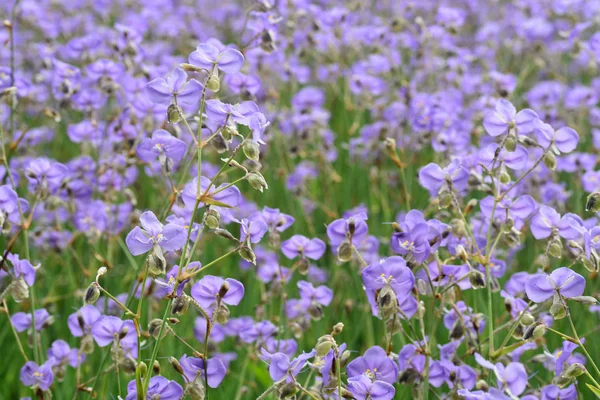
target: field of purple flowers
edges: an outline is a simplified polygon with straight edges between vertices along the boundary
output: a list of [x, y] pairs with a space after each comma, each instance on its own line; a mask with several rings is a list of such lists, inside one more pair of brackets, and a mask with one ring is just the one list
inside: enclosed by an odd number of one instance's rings
[[600, 398], [600, 276], [600, 171], [596, 171], [600, 150], [600, 0], [219, 0], [3, 0], [0, 5], [0, 281], [1, 399], [98, 399], [155, 400], [202, 399], [389, 400], [393, 399], [570, 400]]

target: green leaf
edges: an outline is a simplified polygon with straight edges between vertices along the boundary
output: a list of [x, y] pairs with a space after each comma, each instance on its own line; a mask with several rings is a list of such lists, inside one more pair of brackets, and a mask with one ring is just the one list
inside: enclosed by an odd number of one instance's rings
[[600, 398], [600, 389], [587, 383], [586, 382], [586, 386], [596, 395], [596, 397]]
[[228, 208], [232, 208], [233, 207], [225, 203], [218, 201], [207, 196], [201, 198], [200, 201], [206, 204], [211, 205]]

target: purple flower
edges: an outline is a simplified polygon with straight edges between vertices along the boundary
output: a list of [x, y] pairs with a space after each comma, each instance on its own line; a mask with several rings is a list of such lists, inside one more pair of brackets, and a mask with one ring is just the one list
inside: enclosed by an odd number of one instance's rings
[[193, 298], [204, 308], [210, 312], [215, 308], [218, 301], [228, 305], [237, 306], [244, 295], [244, 287], [242, 283], [234, 279], [229, 278], [225, 279], [216, 276], [206, 275], [192, 287], [191, 292]]
[[[506, 148], [502, 148], [497, 158], [495, 167], [501, 164], [513, 170], [520, 170], [525, 167], [529, 159], [529, 153], [527, 149], [521, 145], [517, 145], [514, 151], [512, 152], [507, 151]], [[483, 164], [488, 168], [491, 168], [496, 153], [499, 146], [498, 144], [491, 144], [478, 152], [479, 162]]]
[[390, 383], [379, 380], [372, 381], [370, 377], [366, 374], [362, 374], [348, 379], [348, 389], [352, 394], [356, 400], [393, 400], [395, 393], [395, 388]]
[[175, 68], [166, 78], [157, 78], [151, 81], [147, 85], [147, 90], [150, 96], [151, 101], [158, 104], [165, 105], [170, 104], [172, 98], [176, 99], [178, 105], [187, 108], [192, 108], [196, 106], [201, 98], [203, 87], [199, 82], [193, 79], [187, 81], [187, 75], [185, 71], [179, 68]]
[[398, 367], [394, 361], [386, 355], [385, 350], [378, 346], [374, 346], [367, 350], [363, 356], [357, 358], [348, 364], [347, 369], [348, 378], [350, 378], [366, 374], [373, 379], [383, 381], [391, 384], [395, 384], [398, 374]]
[[48, 358], [55, 358], [55, 364], [67, 364], [74, 368], [78, 366], [83, 360], [83, 355], [80, 357], [78, 353], [78, 349], [71, 349], [66, 341], [62, 340], [55, 340], [52, 344], [48, 351]]
[[389, 286], [400, 301], [409, 296], [414, 286], [415, 280], [413, 273], [406, 265], [405, 261], [402, 257], [396, 256], [392, 256], [370, 265], [365, 268], [362, 272], [362, 277], [369, 301], [372, 307], [373, 314], [377, 316], [378, 303], [379, 299], [376, 298], [380, 292], [384, 287]]
[[275, 230], [279, 232], [283, 232], [293, 224], [295, 220], [294, 217], [280, 212], [280, 210], [267, 207], [265, 206], [261, 213], [262, 218], [268, 226], [271, 231]]
[[258, 243], [264, 236], [268, 229], [268, 225], [264, 222], [262, 218], [259, 214], [255, 214], [248, 219], [245, 218], [240, 221], [235, 220], [240, 224], [240, 241], [244, 243], [247, 239], [252, 243]]
[[527, 385], [528, 377], [526, 370], [523, 364], [516, 362], [512, 362], [505, 366], [499, 362], [495, 365], [485, 359], [479, 354], [475, 352], [475, 358], [478, 364], [485, 368], [494, 371], [497, 379], [498, 387], [508, 389], [513, 396], [519, 396], [525, 389]]
[[569, 227], [569, 218], [567, 214], [562, 219], [558, 212], [554, 208], [544, 205], [540, 205], [538, 211], [531, 220], [530, 226], [533, 236], [537, 239], [544, 239], [552, 235], [553, 236], [568, 229]]
[[561, 267], [553, 271], [550, 275], [541, 273], [530, 276], [525, 286], [525, 290], [529, 299], [537, 303], [543, 302], [551, 297], [556, 293], [566, 298], [570, 298], [583, 295], [585, 289], [586, 283], [584, 278], [570, 269], [565, 267]]
[[[531, 196], [527, 195], [522, 195], [515, 199], [511, 199], [505, 196], [496, 206], [496, 210], [493, 215], [495, 219], [502, 222], [505, 221], [507, 217], [511, 217], [516, 222], [521, 222], [528, 218], [531, 214], [535, 212], [537, 204]], [[488, 196], [480, 201], [480, 207], [483, 215], [491, 219], [493, 210], [494, 200], [493, 196]]]
[[483, 121], [483, 125], [487, 133], [491, 136], [495, 137], [507, 133], [510, 128], [516, 128], [518, 134], [525, 134], [531, 132], [534, 126], [534, 121], [538, 120], [538, 116], [533, 110], [527, 109], [523, 109], [517, 113], [515, 107], [508, 101], [504, 99], [501, 99], [496, 103], [495, 110], [486, 114]]
[[331, 247], [337, 248], [340, 244], [346, 240], [350, 241], [350, 243], [359, 243], [365, 239], [368, 234], [367, 217], [366, 213], [358, 213], [348, 218], [344, 218], [333, 221], [327, 227], [327, 234], [330, 240]]
[[112, 343], [118, 339], [123, 349], [131, 352], [131, 357], [137, 357], [137, 336], [133, 321], [130, 320], [124, 321], [117, 317], [113, 316], [103, 316], [94, 323], [91, 330], [91, 333], [96, 342], [100, 347], [104, 347]]
[[257, 341], [261, 343], [265, 341], [276, 334], [278, 330], [276, 326], [272, 322], [265, 320], [266, 321], [261, 321], [255, 324], [248, 329], [244, 329], [239, 331], [239, 335], [241, 340], [246, 343], [252, 343]]
[[419, 170], [419, 181], [422, 186], [430, 191], [431, 195], [437, 195], [442, 187], [451, 183], [453, 189], [460, 191], [466, 189], [468, 182], [468, 172], [466, 168], [461, 165], [461, 161], [455, 158], [448, 166], [442, 169], [439, 165], [432, 163], [429, 164]]
[[96, 321], [100, 319], [102, 316], [101, 312], [93, 305], [85, 305], [80, 310], [68, 316], [67, 323], [70, 331], [73, 336], [78, 337], [82, 336], [85, 334], [90, 334], [92, 327]]
[[141, 143], [137, 146], [136, 151], [137, 155], [142, 161], [149, 162], [153, 161], [158, 157], [164, 156], [176, 162], [182, 160], [188, 146], [181, 140], [176, 138], [164, 129], [158, 129], [152, 134], [152, 138], [144, 138]]
[[309, 359], [315, 356], [316, 352], [315, 349], [308, 353], [303, 353], [299, 356], [291, 360], [288, 355], [280, 352], [272, 354], [267, 351], [263, 348], [261, 348], [262, 354], [261, 359], [269, 364], [269, 373], [272, 380], [276, 382], [281, 380], [285, 377], [288, 382], [292, 381], [292, 377], [295, 377], [304, 367]]
[[189, 63], [197, 67], [202, 68], [208, 71], [212, 71], [214, 67], [226, 73], [238, 73], [244, 63], [244, 56], [237, 50], [229, 48], [221, 51], [213, 45], [208, 43], [203, 43], [198, 46], [196, 50], [189, 55]]
[[[33, 320], [31, 313], [18, 312], [14, 314], [11, 318], [12, 323], [14, 327], [17, 332], [22, 332], [26, 330], [31, 328]], [[35, 310], [34, 314], [35, 318], [35, 327], [36, 331], [41, 331], [48, 324], [52, 322], [52, 319], [48, 312], [45, 308]]]
[[577, 392], [577, 388], [575, 384], [573, 384], [561, 390], [558, 386], [552, 384], [542, 388], [541, 393], [542, 395], [541, 400], [577, 400], [578, 396]]
[[32, 361], [27, 361], [20, 371], [20, 380], [25, 386], [32, 387], [38, 387], [44, 391], [49, 389], [52, 384], [54, 379], [54, 375], [52, 370], [55, 360], [51, 358], [40, 366]]
[[20, 206], [23, 213], [27, 211], [29, 207], [29, 203], [23, 199], [19, 199], [17, 194], [10, 185], [2, 185], [0, 188], [0, 213], [7, 218], [10, 222], [15, 223], [21, 223], [21, 217], [19, 207]]
[[17, 278], [23, 278], [27, 285], [32, 286], [35, 282], [36, 276], [36, 272], [37, 268], [32, 265], [28, 260], [24, 259], [20, 259], [18, 254], [9, 253], [6, 257], [13, 267], [13, 275]]
[[140, 221], [142, 228], [136, 226], [126, 237], [126, 243], [130, 252], [134, 255], [139, 255], [147, 252], [157, 245], [167, 251], [175, 251], [181, 249], [185, 244], [187, 238], [186, 229], [182, 226], [170, 223], [165, 226], [159, 222], [154, 213], [150, 211], [146, 211], [140, 217]]
[[549, 124], [546, 124], [539, 120], [535, 123], [535, 131], [539, 144], [545, 148], [553, 147], [556, 153], [571, 153], [577, 146], [579, 139], [577, 132], [571, 128], [565, 127], [559, 129], [555, 131]]
[[[184, 376], [188, 382], [198, 382], [199, 379], [204, 379], [205, 367], [205, 359], [190, 357], [184, 354], [179, 361], [184, 371]], [[214, 388], [218, 387], [223, 380], [226, 374], [226, 370], [225, 366], [221, 360], [217, 358], [212, 358], [207, 360], [206, 368], [208, 384], [209, 387]]]
[[320, 259], [324, 254], [326, 249], [326, 245], [322, 240], [317, 238], [309, 239], [307, 237], [300, 235], [295, 235], [281, 244], [281, 252], [289, 259], [293, 259], [299, 256], [308, 258], [314, 260]]
[[[224, 183], [217, 187], [212, 186], [206, 195], [206, 197], [223, 204], [228, 207], [233, 207], [237, 206], [240, 200], [241, 194], [239, 190], [236, 186], [230, 186]], [[198, 194], [198, 185], [197, 178], [194, 178], [190, 183], [186, 184], [182, 192], [182, 200], [187, 207], [193, 207], [196, 202], [198, 196], [203, 195], [209, 187], [211, 180], [204, 176], [201, 176], [200, 181], [200, 191]], [[197, 205], [201, 207], [205, 204], [201, 202]]]
[[[150, 379], [147, 391], [147, 398], [148, 400], [157, 398], [163, 400], [180, 400], [182, 397], [184, 392], [182, 387], [177, 382], [168, 380], [168, 379], [161, 376], [154, 376]], [[136, 380], [134, 379], [127, 384], [127, 395], [125, 400], [134, 400], [138, 399]]]
[[29, 182], [29, 188], [31, 191], [40, 190], [47, 190], [51, 193], [55, 193], [60, 188], [63, 178], [65, 178], [68, 170], [66, 166], [60, 163], [43, 158], [37, 158], [29, 162], [25, 168], [25, 175]]
[[305, 300], [309, 300], [311, 302], [316, 302], [321, 305], [326, 306], [330, 304], [332, 300], [334, 295], [333, 291], [329, 288], [323, 285], [316, 288], [310, 283], [305, 281], [300, 281], [296, 284], [299, 289], [301, 298]]
[[397, 232], [392, 235], [390, 244], [393, 251], [398, 254], [408, 257], [412, 257], [416, 263], [422, 263], [429, 256], [431, 249], [428, 237], [429, 228], [426, 223], [416, 224], [409, 232]]

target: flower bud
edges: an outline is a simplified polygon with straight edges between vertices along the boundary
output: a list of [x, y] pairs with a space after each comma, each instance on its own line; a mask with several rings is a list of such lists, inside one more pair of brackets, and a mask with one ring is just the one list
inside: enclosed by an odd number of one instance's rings
[[232, 241], [238, 241], [238, 239], [236, 238], [228, 231], [226, 229], [216, 228], [214, 231], [214, 233], [221, 237], [225, 238]]
[[531, 313], [527, 312], [523, 314], [521, 318], [521, 323], [526, 326], [528, 326], [532, 325], [535, 321], [535, 319]]
[[342, 333], [344, 326], [345, 325], [341, 322], [340, 322], [336, 324], [335, 324], [332, 331], [332, 335], [338, 335]]
[[262, 194], [263, 190], [268, 189], [268, 185], [266, 181], [260, 172], [254, 171], [250, 172], [249, 172], [245, 179], [249, 182], [253, 189], [260, 191]]
[[213, 92], [218, 92], [220, 88], [220, 80], [217, 74], [211, 74], [207, 82], [206, 87]]
[[[149, 334], [155, 338], [157, 340], [163, 323], [162, 319], [156, 318], [149, 322], [148, 329]], [[164, 330], [163, 328], [163, 333], [162, 337], [166, 336], [167, 333], [166, 324]]]
[[176, 297], [173, 301], [171, 309], [171, 313], [174, 315], [178, 315], [180, 316], [186, 313], [187, 310], [189, 306], [189, 298], [187, 297]]
[[251, 248], [247, 246], [243, 246], [238, 250], [238, 254], [245, 260], [253, 264], [256, 264], [256, 258], [255, 254]]
[[87, 304], [93, 304], [97, 301], [100, 296], [100, 290], [95, 282], [93, 282], [93, 283], [89, 285], [85, 293], [84, 298], [84, 302]]
[[143, 378], [146, 376], [147, 376], [148, 370], [147, 364], [142, 361], [137, 365], [137, 369], [139, 372], [140, 377]]
[[590, 194], [587, 199], [586, 206], [586, 211], [588, 211], [596, 213], [596, 212], [600, 212], [600, 192], [597, 191]]
[[451, 330], [449, 336], [451, 339], [456, 340], [460, 339], [464, 334], [464, 326], [459, 319], [454, 325]]
[[220, 222], [220, 213], [216, 210], [212, 208], [210, 208], [207, 212], [207, 216], [205, 222], [206, 226], [211, 230], [215, 230], [220, 227], [219, 226]]
[[239, 132], [237, 130], [235, 126], [231, 125], [227, 124], [229, 125], [224, 126], [222, 130], [221, 131], [222, 137], [227, 141], [231, 141], [233, 137], [234, 136], [239, 136]]
[[560, 376], [555, 379], [554, 379], [553, 383], [561, 389], [562, 389], [572, 384], [573, 380], [569, 378], [562, 376]]
[[316, 352], [318, 357], [324, 357], [332, 349], [335, 342], [331, 336], [332, 335], [326, 335], [319, 338], [315, 347]]
[[155, 360], [152, 367], [154, 375], [160, 375], [160, 362], [159, 364], [158, 360]]
[[[227, 140], [223, 134], [223, 129], [219, 134], [215, 135], [211, 141], [210, 140], [211, 145], [215, 150], [219, 154], [223, 153], [229, 149], [229, 144], [228, 146]], [[231, 137], [231, 135], [228, 136]]]
[[242, 150], [243, 148], [244, 155], [249, 159], [255, 161], [259, 161], [260, 153], [260, 148], [258, 144], [252, 140], [245, 140], [244, 144]]
[[561, 258], [562, 256], [562, 252], [563, 248], [562, 243], [559, 238], [555, 238], [550, 241], [548, 245], [548, 254], [555, 258]]
[[351, 260], [352, 258], [352, 245], [346, 240], [345, 240], [338, 246], [337, 251], [337, 256], [339, 261], [342, 262], [346, 262]]
[[505, 149], [509, 152], [514, 152], [516, 148], [517, 140], [515, 135], [511, 132], [507, 138], [505, 142]]
[[442, 209], [448, 208], [452, 203], [453, 199], [452, 195], [449, 191], [445, 191], [439, 194], [439, 208]]
[[550, 313], [555, 320], [559, 320], [565, 318], [566, 316], [566, 310], [563, 304], [559, 303], [554, 303], [550, 308]]
[[182, 367], [177, 359], [171, 356], [170, 358], [169, 356], [169, 362], [176, 372], [183, 376], [184, 372], [184, 371]]
[[229, 320], [230, 315], [230, 311], [227, 306], [226, 306], [222, 304], [215, 310], [214, 314], [214, 318], [216, 322], [222, 325], [226, 324]]
[[591, 296], [575, 296], [577, 297], [573, 297], [570, 299], [586, 305], [594, 305], [598, 304], [598, 300], [595, 298]]
[[477, 381], [475, 386], [477, 390], [481, 390], [485, 392], [487, 392], [489, 389], [488, 383], [484, 380], [482, 379]]
[[511, 180], [511, 178], [507, 171], [502, 171], [500, 174], [499, 179], [502, 184], [508, 184]]
[[483, 273], [477, 270], [473, 269], [470, 272], [469, 276], [469, 280], [474, 289], [478, 289], [485, 288], [486, 286], [485, 277]]
[[291, 399], [295, 398], [296, 392], [297, 394], [299, 390], [298, 383], [296, 382], [290, 382], [282, 385], [279, 390], [279, 397], [277, 397], [281, 400]]
[[93, 337], [89, 334], [85, 334], [82, 338], [80, 346], [82, 353], [87, 354], [92, 354], [94, 350], [95, 346], [95, 343]]
[[152, 252], [148, 256], [146, 261], [148, 264], [148, 272], [154, 276], [161, 275], [166, 273], [166, 269], [167, 263], [160, 246], [154, 246]]
[[562, 375], [566, 378], [570, 379], [574, 379], [580, 376], [586, 372], [586, 369], [584, 365], [580, 363], [572, 363], [566, 370]]
[[456, 255], [464, 262], [466, 262], [468, 259], [468, 254], [463, 246], [459, 244], [459, 245], [456, 246]]
[[556, 156], [552, 153], [551, 152], [547, 152], [545, 155], [543, 160], [545, 164], [549, 169], [553, 170], [556, 168], [557, 164]]
[[183, 114], [183, 110], [179, 106], [175, 104], [172, 104], [168, 107], [167, 112], [167, 119], [168, 123], [175, 124], [176, 124], [181, 121], [181, 117]]
[[10, 292], [15, 302], [19, 303], [29, 298], [30, 293], [29, 292], [29, 287], [21, 276], [20, 278], [14, 281], [10, 288]]
[[298, 264], [297, 269], [299, 273], [299, 274], [303, 275], [303, 276], [308, 274], [310, 266], [309, 260], [303, 257], [299, 261], [298, 259]]

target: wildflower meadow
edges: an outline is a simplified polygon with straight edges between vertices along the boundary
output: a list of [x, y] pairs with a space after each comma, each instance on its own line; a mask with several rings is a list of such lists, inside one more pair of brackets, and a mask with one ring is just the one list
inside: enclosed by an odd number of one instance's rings
[[571, 400], [600, 398], [600, 138], [600, 0], [0, 0], [0, 399], [243, 400], [396, 400]]

